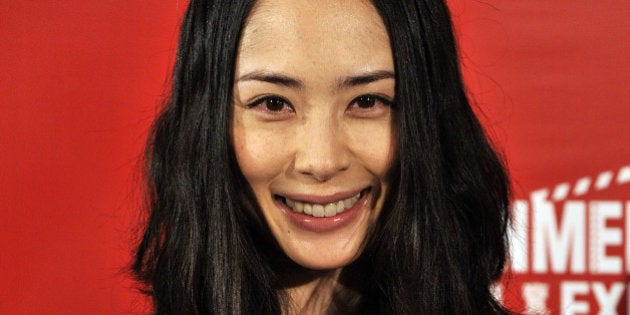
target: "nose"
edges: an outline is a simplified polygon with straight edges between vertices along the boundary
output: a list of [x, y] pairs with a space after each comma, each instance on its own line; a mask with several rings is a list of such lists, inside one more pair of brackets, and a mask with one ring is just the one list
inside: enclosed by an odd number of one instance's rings
[[346, 138], [338, 123], [333, 119], [324, 119], [320, 120], [313, 120], [302, 125], [296, 135], [297, 149], [295, 155], [294, 165], [296, 173], [310, 177], [320, 182], [325, 182], [349, 168], [350, 164], [350, 156]]

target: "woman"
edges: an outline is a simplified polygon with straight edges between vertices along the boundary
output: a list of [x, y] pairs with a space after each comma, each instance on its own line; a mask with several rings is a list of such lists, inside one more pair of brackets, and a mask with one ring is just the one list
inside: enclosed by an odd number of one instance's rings
[[506, 312], [490, 293], [489, 286], [501, 275], [505, 259], [508, 189], [505, 173], [469, 106], [462, 85], [448, 11], [443, 1], [279, 1], [191, 1], [182, 29], [170, 101], [155, 124], [148, 151], [148, 174], [151, 212], [133, 269], [148, 288], [158, 314], [321, 314], [325, 313], [434, 314], [485, 314]]

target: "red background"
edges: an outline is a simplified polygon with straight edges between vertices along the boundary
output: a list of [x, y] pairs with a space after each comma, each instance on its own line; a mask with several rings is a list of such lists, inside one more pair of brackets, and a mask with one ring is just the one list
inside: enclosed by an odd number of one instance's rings
[[[83, 0], [51, 1], [21, 0], [0, 3], [0, 181], [0, 313], [23, 314], [53, 313], [76, 314], [82, 313], [101, 314], [136, 313], [148, 310], [145, 299], [138, 295], [124, 268], [130, 259], [139, 198], [138, 164], [147, 130], [161, 102], [175, 52], [177, 27], [187, 1], [87, 1]], [[627, 83], [630, 64], [627, 55], [630, 6], [619, 1], [603, 0], [511, 1], [482, 1], [452, 0], [451, 4], [462, 49], [462, 59], [466, 80], [486, 127], [505, 153], [513, 177], [517, 199], [527, 199], [530, 192], [630, 165], [630, 132]], [[630, 200], [628, 183], [588, 196], [595, 199]], [[524, 274], [513, 276], [515, 283], [545, 276]], [[545, 279], [557, 284], [563, 276], [554, 275]], [[550, 297], [550, 303], [557, 303], [557, 297]]]

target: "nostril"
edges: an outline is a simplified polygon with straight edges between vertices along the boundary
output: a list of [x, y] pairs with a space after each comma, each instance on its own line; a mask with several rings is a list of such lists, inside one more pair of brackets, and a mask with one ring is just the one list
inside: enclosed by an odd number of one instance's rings
[[294, 166], [297, 173], [315, 178], [319, 181], [324, 182], [342, 172], [346, 171], [350, 166], [350, 164], [345, 156], [335, 156], [311, 158], [303, 155], [297, 157]]
[[305, 127], [297, 133], [296, 137], [301, 140], [296, 142], [297, 146], [295, 156], [295, 171], [300, 174], [310, 176], [321, 182], [327, 181], [335, 175], [348, 169], [350, 165], [350, 152], [346, 142], [346, 138], [341, 130], [331, 126], [325, 127], [326, 124], [322, 124], [316, 127], [311, 123], [310, 127]]

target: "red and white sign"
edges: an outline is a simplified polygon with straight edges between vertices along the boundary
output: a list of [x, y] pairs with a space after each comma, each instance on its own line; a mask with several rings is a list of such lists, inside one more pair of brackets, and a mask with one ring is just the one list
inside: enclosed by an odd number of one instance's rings
[[480, 116], [493, 139], [504, 152], [512, 178], [515, 198], [512, 208], [514, 220], [511, 232], [511, 260], [503, 280], [495, 289], [496, 294], [513, 310], [536, 314], [628, 314], [630, 299], [630, 165], [630, 121], [629, 90], [626, 85], [630, 78], [630, 59], [626, 57], [630, 46], [625, 30], [630, 29], [630, 6], [614, 1], [453, 1], [451, 5], [462, 52], [463, 69], [471, 98], [479, 105]]
[[630, 164], [615, 171], [604, 171], [593, 177], [583, 177], [572, 183], [566, 182], [531, 192], [529, 199], [518, 199], [512, 204], [513, 222], [510, 232], [511, 258], [508, 273], [503, 284], [497, 288], [497, 294], [509, 304], [523, 305], [527, 311], [538, 314], [546, 312], [568, 314], [582, 314], [594, 312], [601, 314], [615, 314], [627, 311], [627, 304], [630, 299], [627, 276], [630, 271], [630, 232], [630, 194], [625, 194], [626, 199], [598, 198], [596, 193], [615, 188], [630, 191]]

